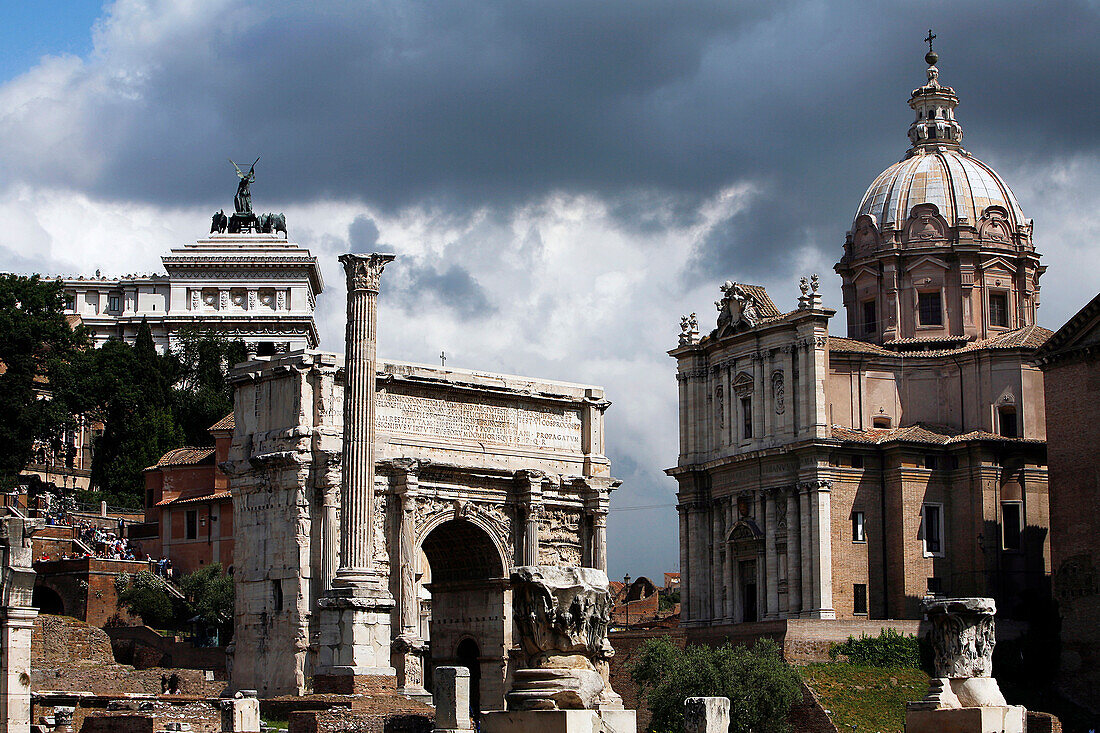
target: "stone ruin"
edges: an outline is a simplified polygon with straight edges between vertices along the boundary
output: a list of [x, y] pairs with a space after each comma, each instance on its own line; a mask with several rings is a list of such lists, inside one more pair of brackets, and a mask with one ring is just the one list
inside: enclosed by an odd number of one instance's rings
[[515, 670], [511, 687], [506, 696], [508, 710], [484, 713], [480, 729], [486, 733], [511, 733], [515, 731], [537, 730], [551, 732], [604, 730], [613, 733], [634, 733], [637, 727], [636, 711], [624, 709], [621, 699], [609, 686], [607, 663], [613, 652], [607, 637], [611, 607], [607, 576], [602, 570], [574, 567], [522, 566], [514, 569], [510, 578], [513, 595], [513, 613], [524, 656], [522, 669]]
[[992, 654], [996, 642], [994, 617], [996, 610], [995, 601], [989, 598], [928, 599], [922, 607], [931, 625], [931, 642], [934, 653], [934, 674], [929, 691], [924, 700], [907, 704], [905, 733], [930, 733], [942, 731], [956, 731], [960, 733], [1023, 733], [1025, 726], [1025, 709], [1021, 706], [1008, 705], [992, 673]]

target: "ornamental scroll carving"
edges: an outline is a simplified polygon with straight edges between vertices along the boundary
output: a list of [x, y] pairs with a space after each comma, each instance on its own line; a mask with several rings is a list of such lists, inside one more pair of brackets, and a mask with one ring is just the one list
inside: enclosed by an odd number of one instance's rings
[[773, 373], [771, 378], [773, 403], [775, 407], [775, 413], [779, 415], [783, 414], [785, 410], [785, 398], [784, 375], [782, 370], [778, 370]]
[[504, 547], [508, 558], [514, 557], [514, 543], [512, 539], [512, 530], [513, 522], [510, 508], [506, 506], [449, 498], [417, 496], [415, 500], [415, 510], [414, 519], [417, 537], [423, 539], [424, 529], [428, 522], [440, 515], [450, 514], [449, 520], [479, 518], [482, 524], [488, 524], [492, 529], [494, 539]]
[[347, 280], [348, 291], [363, 290], [378, 293], [381, 275], [386, 265], [395, 259], [395, 255], [387, 254], [373, 253], [369, 255], [345, 254], [340, 256], [339, 261], [343, 264]]
[[994, 600], [989, 598], [962, 598], [927, 601], [922, 606], [932, 626], [931, 639], [934, 656], [935, 677], [953, 679], [980, 677], [990, 677], [992, 673], [992, 654], [996, 642], [995, 635], [994, 615], [996, 611]]
[[389, 557], [386, 528], [387, 508], [389, 498], [386, 494], [376, 493], [374, 498], [375, 504], [372, 521], [373, 527], [373, 545], [372, 552], [374, 566], [387, 573], [389, 565]]

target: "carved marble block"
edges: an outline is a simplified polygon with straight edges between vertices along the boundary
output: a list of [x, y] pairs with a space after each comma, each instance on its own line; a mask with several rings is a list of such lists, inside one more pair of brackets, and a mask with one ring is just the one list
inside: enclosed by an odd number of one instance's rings
[[729, 697], [693, 697], [685, 699], [684, 720], [684, 733], [727, 733], [729, 729], [730, 717], [729, 713], [730, 705]]
[[934, 675], [925, 699], [906, 705], [906, 733], [919, 733], [948, 730], [981, 733], [1023, 733], [1025, 711], [1023, 707], [1008, 705], [992, 675], [992, 653], [996, 642], [994, 618], [996, 607], [993, 599], [986, 598], [930, 599], [922, 607], [931, 625], [931, 639], [934, 655]]
[[540, 566], [520, 566], [511, 575], [514, 615], [522, 647], [527, 656], [526, 668], [515, 672], [512, 688], [506, 696], [510, 710], [594, 709], [598, 707], [605, 684], [594, 663], [607, 655], [609, 644], [607, 637], [611, 605], [606, 573], [589, 568]]

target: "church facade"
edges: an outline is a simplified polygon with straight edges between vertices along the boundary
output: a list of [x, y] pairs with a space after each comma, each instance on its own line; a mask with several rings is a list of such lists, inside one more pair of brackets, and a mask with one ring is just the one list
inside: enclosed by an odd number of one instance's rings
[[877, 176], [860, 203], [835, 272], [842, 278], [847, 337], [829, 333], [835, 311], [822, 305], [817, 279], [803, 280], [796, 310], [782, 313], [762, 287], [727, 281], [721, 288], [716, 329], [700, 337], [695, 315], [683, 318], [680, 345], [669, 353], [678, 361], [681, 449], [677, 466], [667, 471], [678, 481], [683, 624], [687, 629], [777, 619], [918, 619], [920, 600], [927, 596], [994, 596], [1001, 616], [1024, 617], [1031, 600], [1049, 596], [1049, 529], [1043, 379], [1032, 357], [1051, 333], [1035, 324], [1042, 267], [1032, 239], [1032, 224], [1001, 177], [961, 147], [962, 129], [955, 117], [956, 93], [939, 82], [935, 54], [928, 54], [928, 82], [911, 93], [910, 147], [904, 159]]

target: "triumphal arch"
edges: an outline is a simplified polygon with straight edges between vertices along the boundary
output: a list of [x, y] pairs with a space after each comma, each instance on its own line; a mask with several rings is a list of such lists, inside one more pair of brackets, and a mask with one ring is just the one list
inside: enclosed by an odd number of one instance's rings
[[[234, 687], [258, 690], [261, 696], [302, 693], [340, 664], [341, 645], [358, 645], [360, 656], [376, 660], [363, 679], [382, 679], [392, 673], [403, 691], [415, 695], [430, 687], [431, 666], [469, 666], [480, 709], [502, 709], [514, 653], [509, 572], [518, 565], [571, 565], [606, 569], [606, 520], [610, 493], [617, 485], [604, 452], [604, 412], [610, 404], [600, 387], [371, 358], [370, 377], [348, 376], [343, 356], [315, 351], [302, 351], [240, 365], [235, 371], [235, 436], [227, 467], [234, 499], [237, 599], [231, 676]], [[342, 474], [355, 460], [345, 455], [345, 387], [353, 383], [375, 395], [369, 416], [353, 412], [356, 427], [371, 422], [374, 434], [370, 441], [373, 467], [369, 500], [350, 499], [354, 514], [340, 512], [350, 489]], [[346, 567], [360, 547], [368, 548], [357, 573]], [[364, 672], [360, 660], [340, 667]], [[349, 364], [355, 350], [349, 326]]]

